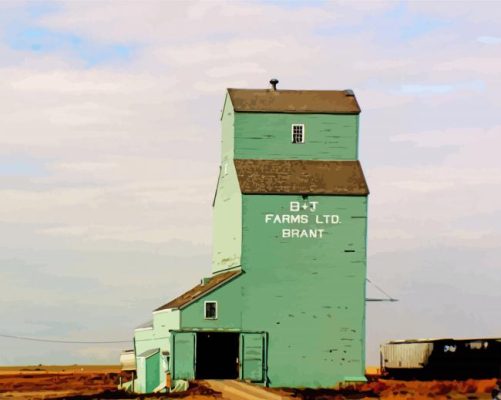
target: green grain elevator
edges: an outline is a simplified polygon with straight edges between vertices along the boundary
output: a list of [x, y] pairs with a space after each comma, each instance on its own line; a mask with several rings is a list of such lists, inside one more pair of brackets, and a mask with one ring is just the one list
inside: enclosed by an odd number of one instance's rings
[[136, 355], [158, 350], [165, 367], [160, 373], [154, 368], [152, 373], [161, 387], [163, 373], [168, 369], [173, 379], [241, 379], [274, 387], [331, 387], [344, 382], [365, 380], [365, 297], [368, 188], [358, 159], [359, 106], [352, 91], [280, 90], [276, 88], [277, 81], [272, 79], [272, 89], [227, 89], [221, 116], [222, 133], [221, 164], [213, 206], [213, 247], [212, 274], [192, 289], [154, 311], [152, 322], [135, 329]]

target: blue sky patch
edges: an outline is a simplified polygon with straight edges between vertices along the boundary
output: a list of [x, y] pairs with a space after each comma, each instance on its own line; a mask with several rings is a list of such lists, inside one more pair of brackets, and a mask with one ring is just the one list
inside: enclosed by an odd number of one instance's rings
[[5, 156], [0, 158], [0, 177], [38, 177], [47, 176], [48, 174], [45, 163], [38, 160], [27, 157], [19, 156]]
[[489, 36], [481, 36], [477, 38], [477, 40], [478, 42], [486, 44], [500, 44], [501, 42], [501, 37]]
[[42, 27], [30, 26], [21, 26], [8, 30], [6, 37], [6, 42], [11, 49], [21, 51], [27, 51], [42, 54], [49, 54], [57, 52], [68, 53], [83, 61], [88, 68], [99, 64], [125, 62], [129, 60], [134, 50], [134, 46], [120, 43], [108, 44], [97, 43], [80, 36], [74, 34], [50, 30]]

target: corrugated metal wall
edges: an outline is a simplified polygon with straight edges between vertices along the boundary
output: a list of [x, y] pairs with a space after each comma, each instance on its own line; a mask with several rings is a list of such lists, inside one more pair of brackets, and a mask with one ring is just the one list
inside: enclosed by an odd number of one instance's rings
[[382, 368], [422, 368], [426, 365], [433, 350], [433, 343], [426, 342], [422, 343], [392, 343], [381, 345]]

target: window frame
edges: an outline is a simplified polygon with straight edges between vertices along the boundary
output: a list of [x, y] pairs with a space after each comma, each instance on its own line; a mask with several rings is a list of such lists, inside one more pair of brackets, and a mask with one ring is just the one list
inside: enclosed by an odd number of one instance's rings
[[[217, 320], [218, 318], [218, 302], [213, 300], [207, 300], [209, 301], [204, 301], [204, 319], [207, 320]], [[209, 303], [213, 303], [215, 306], [215, 316], [213, 317], [208, 317], [207, 314], [207, 304]]]
[[[304, 144], [305, 142], [305, 124], [298, 123], [295, 123], [291, 124], [291, 143], [294, 144]], [[298, 126], [301, 127], [302, 137], [302, 141], [298, 142], [299, 141], [294, 141], [294, 128]]]

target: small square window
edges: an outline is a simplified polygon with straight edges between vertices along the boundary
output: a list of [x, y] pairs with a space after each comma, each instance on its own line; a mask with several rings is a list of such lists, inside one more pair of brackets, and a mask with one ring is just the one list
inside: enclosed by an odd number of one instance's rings
[[204, 309], [205, 319], [217, 319], [217, 302], [215, 301], [206, 301], [204, 304]]
[[291, 132], [292, 136], [292, 143], [295, 144], [304, 143], [305, 137], [305, 129], [304, 124], [292, 124]]

